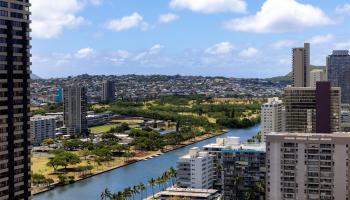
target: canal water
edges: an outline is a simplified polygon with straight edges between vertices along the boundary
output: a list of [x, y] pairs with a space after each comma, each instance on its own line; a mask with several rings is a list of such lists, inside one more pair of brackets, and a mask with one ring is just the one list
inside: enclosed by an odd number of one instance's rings
[[[75, 183], [64, 187], [58, 187], [53, 190], [34, 196], [32, 200], [97, 200], [101, 199], [100, 194], [105, 188], [109, 188], [112, 192], [116, 192], [122, 190], [127, 187], [132, 187], [141, 182], [147, 184], [149, 179], [158, 177], [172, 166], [175, 167], [177, 161], [179, 157], [188, 153], [189, 149], [193, 147], [202, 147], [205, 145], [215, 142], [217, 137], [221, 137], [236, 136], [241, 138], [241, 141], [245, 141], [260, 131], [260, 126], [259, 125], [245, 129], [234, 129], [222, 135], [176, 150], [146, 161], [142, 161], [117, 169]], [[147, 194], [150, 195], [152, 194], [151, 188], [148, 188]], [[139, 197], [135, 197], [135, 200], [142, 199]]]

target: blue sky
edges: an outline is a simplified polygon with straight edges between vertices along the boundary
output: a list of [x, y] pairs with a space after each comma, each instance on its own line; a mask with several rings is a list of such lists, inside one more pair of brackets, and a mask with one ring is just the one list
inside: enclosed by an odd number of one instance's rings
[[240, 77], [268, 77], [287, 74], [291, 69], [291, 48], [301, 46], [306, 41], [311, 42], [312, 48], [312, 63], [318, 65], [324, 65], [326, 56], [334, 49], [350, 49], [350, 40], [348, 36], [350, 31], [350, 3], [346, 0], [321, 1], [317, 0], [126, 0], [60, 0], [53, 3], [47, 0], [32, 0], [32, 72], [42, 77], [62, 77], [86, 73], [91, 74], [171, 74]]

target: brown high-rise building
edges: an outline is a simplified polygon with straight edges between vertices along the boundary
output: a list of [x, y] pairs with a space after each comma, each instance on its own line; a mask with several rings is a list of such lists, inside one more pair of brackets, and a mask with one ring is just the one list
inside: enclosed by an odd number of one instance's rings
[[309, 75], [310, 69], [310, 44], [305, 42], [304, 47], [300, 48], [293, 48], [293, 86], [296, 87], [308, 87], [310, 83], [310, 79]]
[[1, 0], [0, 4], [0, 85], [1, 89], [0, 94], [0, 101], [1, 105], [0, 110], [0, 199], [16, 200], [21, 199], [29, 200], [31, 195], [30, 184], [30, 151], [31, 147], [30, 120], [29, 96], [30, 62], [30, 47], [29, 8], [30, 7], [29, 0]]
[[285, 108], [285, 129], [287, 132], [298, 133], [323, 133], [340, 132], [340, 117], [341, 95], [341, 91], [339, 87], [331, 87], [329, 82], [323, 81], [325, 82], [317, 82], [317, 87], [287, 87], [285, 90], [284, 100]]

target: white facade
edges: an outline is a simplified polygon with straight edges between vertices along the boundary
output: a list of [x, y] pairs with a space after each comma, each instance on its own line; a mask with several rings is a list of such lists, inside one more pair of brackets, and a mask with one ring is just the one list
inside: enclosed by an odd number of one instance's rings
[[283, 131], [284, 123], [284, 113], [283, 102], [277, 97], [273, 97], [275, 98], [269, 98], [267, 103], [263, 104], [261, 108], [261, 126], [262, 142], [264, 142], [267, 134], [271, 133], [272, 132], [278, 132]]
[[31, 128], [33, 140], [33, 144], [36, 145], [40, 145], [43, 141], [44, 140], [49, 138], [53, 138], [55, 137], [56, 121], [56, 117], [48, 116], [35, 116], [30, 119], [31, 124]]
[[267, 183], [267, 194], [266, 199], [273, 200], [288, 199], [307, 199], [311, 200], [328, 199], [341, 200], [350, 198], [350, 191], [348, 187], [350, 169], [347, 161], [350, 159], [349, 149], [350, 143], [350, 133], [340, 132], [339, 133], [325, 134], [295, 133], [272, 133], [267, 136]]
[[212, 188], [213, 182], [213, 160], [212, 156], [210, 156], [208, 152], [202, 152], [196, 147], [191, 149], [187, 155], [183, 156], [178, 160], [177, 165], [177, 186], [183, 188], [188, 188], [207, 189]]
[[316, 87], [316, 82], [322, 81], [326, 81], [327, 80], [326, 75], [326, 73], [322, 70], [315, 69], [315, 70], [310, 71], [310, 87]]

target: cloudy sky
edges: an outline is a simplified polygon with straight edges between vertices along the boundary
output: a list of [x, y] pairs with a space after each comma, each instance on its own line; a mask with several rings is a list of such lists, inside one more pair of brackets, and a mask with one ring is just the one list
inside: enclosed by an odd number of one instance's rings
[[53, 77], [61, 77], [86, 73], [91, 74], [171, 74], [240, 77], [268, 77], [287, 74], [291, 68], [291, 48], [301, 46], [307, 41], [312, 43], [312, 63], [318, 65], [324, 65], [326, 56], [334, 49], [350, 49], [350, 3], [346, 0], [201, 0], [59, 0], [54, 3], [50, 0], [32, 0], [32, 53], [32, 72], [44, 78]]

